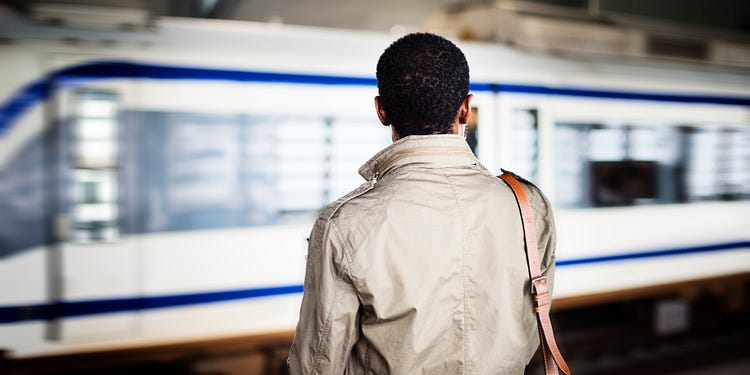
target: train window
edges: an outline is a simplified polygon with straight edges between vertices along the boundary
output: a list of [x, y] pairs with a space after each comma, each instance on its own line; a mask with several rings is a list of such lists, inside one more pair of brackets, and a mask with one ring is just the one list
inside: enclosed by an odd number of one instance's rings
[[593, 207], [688, 202], [692, 201], [744, 199], [750, 197], [748, 186], [750, 179], [750, 130], [746, 127], [708, 126], [676, 126], [668, 124], [632, 124], [616, 123], [594, 124], [558, 123], [556, 134], [556, 167], [558, 203], [564, 207]]
[[362, 183], [362, 178], [357, 172], [359, 167], [363, 164], [379, 150], [389, 144], [391, 140], [389, 131], [367, 119], [330, 119], [330, 159], [327, 182], [328, 192], [326, 203], [346, 194]]
[[537, 182], [538, 176], [538, 113], [536, 109], [517, 109], [513, 111], [512, 122], [512, 149], [511, 170], [529, 180], [533, 182]]
[[118, 126], [117, 97], [111, 93], [105, 92], [79, 91], [74, 96], [76, 112], [74, 118], [74, 161], [72, 175], [74, 182], [73, 195], [73, 218], [74, 242], [85, 243], [105, 241], [114, 241], [119, 237], [118, 218]]
[[750, 129], [746, 126], [710, 126], [696, 127], [685, 126], [681, 128], [685, 151], [684, 152], [685, 187], [683, 192], [685, 201], [726, 200], [747, 199], [750, 195]]
[[314, 219], [322, 207], [363, 183], [356, 171], [370, 156], [389, 143], [390, 133], [368, 120], [332, 117], [315, 117], [295, 115], [277, 116], [208, 113], [124, 111], [123, 118], [132, 137], [123, 141], [128, 149], [139, 150], [131, 165], [134, 189], [125, 192], [129, 219], [144, 227], [134, 227], [127, 230], [152, 232], [222, 228], [308, 222]]
[[726, 148], [727, 154], [726, 164], [727, 172], [725, 176], [725, 194], [731, 194], [730, 198], [743, 199], [750, 199], [750, 126], [747, 125], [742, 127], [738, 126], [727, 130], [726, 135], [729, 140]]
[[378, 150], [388, 144], [390, 134], [370, 121], [327, 117], [322, 119], [295, 120], [289, 119], [281, 120], [281, 126], [276, 126], [276, 154], [280, 156], [276, 162], [279, 166], [276, 176], [280, 202], [279, 213], [281, 222], [289, 222], [315, 214], [328, 203], [352, 190], [362, 182], [361, 178], [357, 173], [358, 168]]
[[[238, 178], [241, 162], [240, 148], [238, 143], [239, 129], [236, 116], [219, 116], [183, 115], [175, 114], [169, 116], [169, 125], [165, 130], [166, 139], [162, 140], [161, 146], [166, 152], [151, 150], [160, 153], [163, 161], [162, 170], [151, 178], [160, 179], [163, 185], [158, 191], [165, 194], [157, 201], [154, 196], [154, 204], [162, 208], [162, 212], [168, 214], [168, 225], [169, 229], [188, 228], [208, 228], [219, 227], [236, 222], [241, 201], [238, 189], [239, 183]], [[152, 219], [165, 220], [158, 213]]]
[[616, 123], [596, 124], [558, 123], [556, 134], [556, 170], [558, 190], [558, 203], [564, 207], [592, 207], [634, 205], [671, 202], [675, 200], [675, 185], [674, 176], [677, 165], [676, 131], [674, 127], [661, 124], [628, 124]]
[[330, 157], [329, 151], [331, 139], [329, 133], [332, 120], [300, 119], [280, 119], [275, 126], [275, 152], [277, 159], [276, 187], [278, 192], [278, 209], [280, 217], [283, 221], [291, 220], [295, 217], [320, 209], [327, 201], [329, 194], [327, 186], [327, 180], [330, 175], [328, 161]]

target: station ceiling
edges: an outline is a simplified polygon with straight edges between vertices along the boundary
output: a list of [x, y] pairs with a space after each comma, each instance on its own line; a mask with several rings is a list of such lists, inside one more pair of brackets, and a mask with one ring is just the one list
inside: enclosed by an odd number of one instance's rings
[[[479, 3], [484, 4], [499, 2], [494, 0], [304, 0], [112, 0], [3, 0], [21, 11], [27, 10], [35, 4], [74, 4], [146, 9], [155, 17], [164, 16], [174, 16], [229, 19], [362, 30], [387, 31], [395, 29], [399, 32], [418, 30], [428, 17], [442, 10], [461, 7]], [[515, 3], [530, 3], [588, 10], [600, 14], [612, 13], [645, 17], [657, 22], [661, 20], [680, 23], [684, 25], [750, 35], [750, 1], [743, 0], [527, 0], [520, 0]]]

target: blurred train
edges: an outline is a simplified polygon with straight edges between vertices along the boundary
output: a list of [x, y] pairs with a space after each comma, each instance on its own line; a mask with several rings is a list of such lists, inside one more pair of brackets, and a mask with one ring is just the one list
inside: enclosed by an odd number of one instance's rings
[[[387, 34], [217, 21], [163, 18], [150, 30], [92, 32], [29, 24], [6, 11], [0, 29], [0, 350], [16, 358], [294, 330], [301, 298], [307, 236], [319, 208], [362, 183], [356, 168], [391, 141], [389, 131], [378, 124], [373, 107], [375, 61], [394, 38]], [[458, 42], [469, 59], [475, 107], [468, 141], [486, 167], [499, 173], [501, 167], [515, 171], [541, 186], [555, 205], [558, 230], [556, 301], [562, 301], [661, 285], [750, 272], [750, 75], [747, 70], [663, 62], [551, 56], [498, 45]]]

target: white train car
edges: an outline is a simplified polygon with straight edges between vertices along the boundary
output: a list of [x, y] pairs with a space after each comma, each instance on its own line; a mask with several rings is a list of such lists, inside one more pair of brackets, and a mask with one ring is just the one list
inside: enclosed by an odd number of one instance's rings
[[[0, 28], [0, 321], [0, 347], [11, 359], [293, 330], [301, 297], [307, 236], [319, 208], [361, 183], [356, 168], [389, 142], [390, 133], [376, 121], [372, 101], [377, 92], [374, 72], [377, 58], [394, 37], [383, 34], [208, 20], [162, 19], [152, 31], [90, 32], [30, 25], [5, 12]], [[490, 170], [511, 169], [540, 185], [555, 205], [558, 230], [556, 299], [561, 300], [719, 276], [750, 273], [750, 76], [747, 71], [640, 61], [579, 60], [528, 53], [499, 45], [459, 43], [469, 59], [476, 114], [470, 140], [478, 156]]]

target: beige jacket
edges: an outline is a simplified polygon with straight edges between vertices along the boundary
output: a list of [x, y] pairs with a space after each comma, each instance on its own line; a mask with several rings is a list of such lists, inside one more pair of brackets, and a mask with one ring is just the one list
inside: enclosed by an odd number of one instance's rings
[[[454, 135], [408, 136], [383, 149], [360, 169], [360, 173], [368, 182], [324, 209], [314, 226], [310, 239], [300, 318], [288, 361], [291, 374], [521, 374], [539, 343], [529, 284], [520, 214], [512, 191], [501, 180], [481, 166], [462, 137]], [[552, 284], [555, 238], [552, 212], [548, 202], [536, 187], [524, 182], [535, 216], [542, 270]]]

